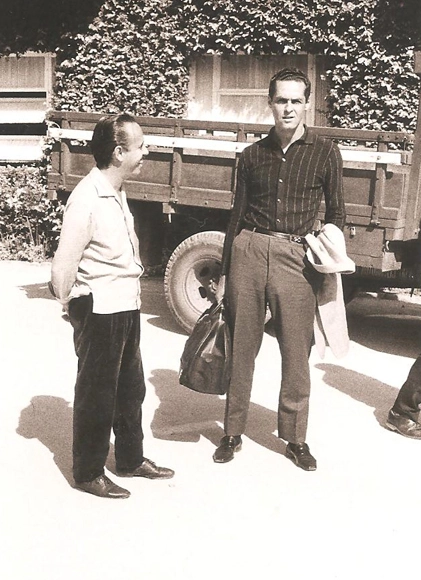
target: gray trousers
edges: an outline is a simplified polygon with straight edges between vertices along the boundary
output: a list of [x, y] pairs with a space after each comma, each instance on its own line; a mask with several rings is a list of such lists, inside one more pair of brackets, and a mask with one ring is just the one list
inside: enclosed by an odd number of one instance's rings
[[316, 307], [315, 290], [322, 276], [304, 262], [305, 250], [302, 245], [286, 240], [249, 231], [244, 229], [234, 240], [226, 294], [229, 314], [233, 332], [233, 364], [231, 381], [227, 395], [225, 417], [225, 431], [227, 435], [241, 435], [245, 430], [250, 400], [256, 358], [262, 342], [267, 304], [270, 309], [281, 354], [282, 376], [278, 410], [278, 427], [279, 437], [289, 442], [300, 443], [305, 441], [307, 428], [310, 390], [309, 356], [313, 338], [313, 327]]
[[408, 375], [407, 379], [401, 388], [392, 409], [396, 412], [409, 418], [416, 422], [418, 421], [421, 402], [421, 354], [413, 364]]

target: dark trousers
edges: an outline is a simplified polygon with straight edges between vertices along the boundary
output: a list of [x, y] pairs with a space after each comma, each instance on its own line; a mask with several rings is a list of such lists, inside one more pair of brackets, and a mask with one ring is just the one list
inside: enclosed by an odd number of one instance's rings
[[310, 389], [309, 357], [312, 341], [316, 305], [315, 288], [320, 281], [320, 275], [304, 263], [305, 250], [302, 245], [279, 238], [244, 230], [234, 240], [231, 257], [231, 264], [227, 282], [227, 294], [228, 308], [233, 330], [233, 359], [232, 376], [227, 396], [225, 418], [225, 431], [227, 435], [239, 435], [244, 433], [249, 406], [256, 358], [262, 342], [267, 303], [270, 309], [281, 354], [282, 374], [278, 411], [278, 436], [291, 443], [305, 442], [308, 418]]
[[78, 368], [75, 392], [73, 422], [73, 474], [76, 482], [90, 481], [104, 473], [104, 468], [109, 450], [111, 430], [115, 433], [115, 456], [117, 469], [133, 469], [143, 462], [142, 404], [145, 394], [145, 384], [140, 349], [140, 311], [131, 311], [112, 314], [92, 314], [92, 295], [74, 299], [69, 304], [69, 317], [74, 330], [74, 342], [76, 354], [78, 358]]
[[406, 416], [416, 422], [418, 421], [419, 412], [420, 410], [419, 406], [421, 403], [421, 354], [415, 361], [411, 368], [406, 381], [401, 388], [392, 409], [399, 414]]

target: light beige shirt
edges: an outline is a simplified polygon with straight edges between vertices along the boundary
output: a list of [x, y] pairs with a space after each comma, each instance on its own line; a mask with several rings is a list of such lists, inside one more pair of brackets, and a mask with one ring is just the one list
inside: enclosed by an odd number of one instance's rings
[[144, 271], [139, 254], [139, 243], [134, 230], [134, 222], [123, 191], [117, 192], [96, 166], [76, 187], [71, 194], [66, 205], [58, 249], [52, 263], [52, 284], [56, 297], [65, 307], [72, 298], [93, 293], [93, 313], [106, 314], [140, 309], [140, 285], [139, 278]]

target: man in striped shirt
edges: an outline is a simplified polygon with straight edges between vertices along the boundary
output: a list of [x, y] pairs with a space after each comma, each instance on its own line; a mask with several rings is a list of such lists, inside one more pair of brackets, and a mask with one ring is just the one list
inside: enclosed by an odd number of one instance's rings
[[268, 136], [245, 149], [239, 161], [235, 198], [224, 244], [221, 277], [217, 292], [217, 299], [225, 295], [233, 330], [233, 366], [225, 413], [225, 434], [213, 457], [215, 462], [224, 463], [233, 459], [235, 451], [240, 451], [249, 407], [255, 362], [263, 337], [267, 304], [270, 309], [282, 359], [282, 377], [278, 411], [278, 436], [288, 442], [285, 454], [302, 469], [313, 472], [316, 468], [316, 460], [311, 454], [306, 441], [310, 388], [309, 357], [313, 336], [313, 328], [316, 306], [315, 293], [322, 277], [305, 260], [304, 236], [313, 230], [321, 202], [326, 201], [325, 223], [332, 223], [343, 229], [345, 222], [342, 176], [342, 160], [338, 147], [331, 141], [317, 135], [305, 126], [305, 113], [308, 108], [311, 86], [308, 77], [297, 69], [283, 69], [271, 78], [269, 89], [269, 103], [275, 123]]

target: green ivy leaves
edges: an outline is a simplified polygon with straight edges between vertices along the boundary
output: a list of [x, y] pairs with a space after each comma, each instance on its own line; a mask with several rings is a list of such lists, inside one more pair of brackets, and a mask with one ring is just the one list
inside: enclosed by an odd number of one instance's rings
[[[113, 112], [124, 110], [140, 115], [180, 117], [185, 114], [188, 96], [189, 65], [196, 57], [206, 54], [295, 54], [301, 52], [328, 55], [329, 65], [326, 76], [330, 86], [328, 98], [329, 122], [336, 126], [409, 131], [414, 129], [420, 79], [413, 73], [413, 48], [417, 35], [415, 10], [420, 0], [99, 0], [74, 0], [75, 15], [71, 14], [64, 0], [57, 0], [63, 13], [59, 36], [51, 31], [51, 38], [56, 41], [58, 58], [55, 107], [66, 110]], [[48, 16], [41, 25], [37, 17], [34, 22], [41, 26], [38, 38], [31, 33], [30, 37], [35, 44], [48, 39], [48, 26], [57, 25], [57, 14]], [[32, 4], [48, 6], [53, 0], [33, 0]], [[8, 35], [10, 45], [13, 34]]]

